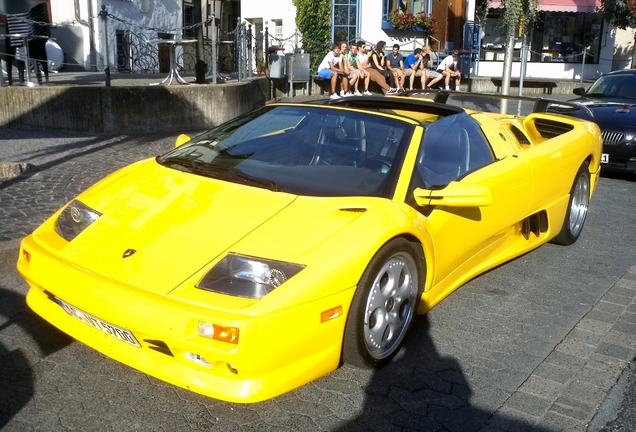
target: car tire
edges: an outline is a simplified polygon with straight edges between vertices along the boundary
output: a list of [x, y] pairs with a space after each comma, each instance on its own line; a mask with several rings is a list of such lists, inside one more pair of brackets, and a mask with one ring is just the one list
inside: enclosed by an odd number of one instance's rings
[[348, 315], [343, 342], [343, 361], [348, 364], [364, 368], [377, 368], [389, 362], [399, 350], [417, 311], [417, 306], [421, 296], [424, 277], [424, 261], [421, 246], [402, 238], [393, 240], [382, 247], [371, 260], [360, 280]]
[[588, 162], [584, 162], [579, 169], [576, 175], [570, 194], [567, 212], [560, 232], [552, 241], [552, 243], [563, 245], [570, 245], [576, 242], [582, 232], [588, 211], [590, 195], [590, 178]]

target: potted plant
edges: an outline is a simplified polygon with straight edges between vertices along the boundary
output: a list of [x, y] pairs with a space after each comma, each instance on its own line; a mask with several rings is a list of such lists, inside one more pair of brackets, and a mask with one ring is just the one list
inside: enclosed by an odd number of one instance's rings
[[257, 61], [256, 69], [258, 74], [265, 74], [266, 70], [266, 65], [264, 60], [260, 58]]
[[398, 9], [396, 9], [390, 13], [388, 17], [388, 22], [393, 30], [420, 31], [428, 34], [432, 34], [437, 30], [436, 25], [436, 19], [430, 14], [423, 12], [419, 12], [415, 14], [408, 12], [402, 12]]

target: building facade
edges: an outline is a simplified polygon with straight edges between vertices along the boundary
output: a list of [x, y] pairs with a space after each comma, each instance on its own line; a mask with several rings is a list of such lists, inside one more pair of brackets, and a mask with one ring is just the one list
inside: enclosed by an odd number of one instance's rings
[[[64, 70], [102, 70], [106, 64], [113, 70], [153, 70], [164, 68], [164, 64], [151, 64], [150, 55], [146, 56], [143, 51], [152, 48], [145, 42], [150, 39], [194, 36], [195, 14], [195, 1], [200, 1], [202, 13], [201, 22], [211, 18], [214, 12], [219, 30], [217, 37], [221, 38], [235, 27], [239, 14], [239, 0], [38, 0], [28, 0], [37, 2], [44, 1], [50, 3], [50, 16], [52, 23], [51, 36], [64, 53]], [[160, 52], [160, 58], [155, 54], [155, 63], [167, 63], [167, 52]], [[204, 39], [210, 39], [211, 26], [206, 24], [203, 28]], [[105, 18], [100, 17], [100, 13], [107, 13]], [[140, 61], [134, 66], [132, 61]], [[10, 3], [16, 0], [3, 0]]]
[[[465, 42], [465, 24], [473, 25], [476, 21], [475, 14], [475, 0], [464, 2], [455, 2], [443, 0], [332, 0], [332, 40], [364, 40], [372, 44], [379, 40], [386, 40], [388, 47], [397, 42], [403, 52], [408, 52], [430, 40], [437, 41], [435, 47], [439, 52], [454, 49], [467, 49], [473, 52], [471, 75], [498, 77], [502, 76], [506, 29], [500, 25], [501, 3], [497, 0], [491, 1], [486, 21], [480, 24], [481, 30], [478, 49]], [[595, 11], [600, 5], [600, 0], [541, 0], [539, 8], [539, 17], [527, 38], [528, 50], [526, 77], [560, 79], [594, 79], [611, 70], [630, 67], [633, 50], [633, 30], [623, 31], [611, 28]], [[292, 52], [300, 47], [302, 40], [295, 26], [295, 11], [292, 0], [285, 0], [284, 7], [276, 8], [267, 7], [261, 0], [241, 0], [241, 14], [255, 25], [270, 23], [269, 31], [287, 52]], [[432, 14], [437, 20], [437, 31], [431, 35], [420, 34], [416, 31], [400, 31], [393, 29], [388, 20], [389, 13], [397, 9], [403, 12], [417, 13], [421, 11]], [[521, 68], [521, 57], [522, 38], [515, 42], [513, 61], [513, 76], [519, 76]]]

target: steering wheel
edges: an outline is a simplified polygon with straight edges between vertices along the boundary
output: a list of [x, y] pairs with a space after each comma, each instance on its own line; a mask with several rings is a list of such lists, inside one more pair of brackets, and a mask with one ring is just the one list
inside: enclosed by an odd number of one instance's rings
[[388, 173], [391, 168], [392, 164], [392, 160], [390, 158], [382, 156], [371, 156], [366, 158], [360, 163], [359, 167], [369, 169], [374, 173], [383, 175]]

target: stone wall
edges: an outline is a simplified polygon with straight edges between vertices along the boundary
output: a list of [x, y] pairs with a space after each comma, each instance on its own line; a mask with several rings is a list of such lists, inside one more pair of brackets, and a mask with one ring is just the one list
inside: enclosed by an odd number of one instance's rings
[[61, 130], [94, 133], [129, 133], [200, 130], [215, 126], [264, 105], [269, 93], [269, 83], [265, 78], [219, 85], [163, 86], [44, 86], [35, 88], [13, 86], [0, 88], [0, 126], [11, 126], [28, 128]]

